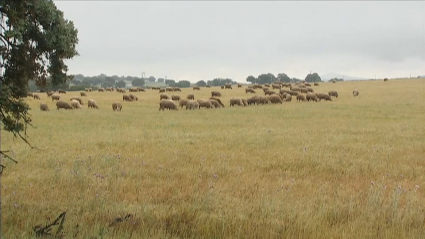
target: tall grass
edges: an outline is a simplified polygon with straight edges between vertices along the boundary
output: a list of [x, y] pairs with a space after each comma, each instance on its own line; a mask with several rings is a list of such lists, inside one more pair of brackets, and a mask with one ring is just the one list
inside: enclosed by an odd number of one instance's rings
[[[339, 97], [332, 102], [292, 102], [276, 105], [237, 107], [229, 107], [229, 99], [234, 96], [248, 97], [244, 89], [222, 90], [217, 88], [187, 89], [174, 93], [184, 97], [190, 93], [195, 93], [195, 99], [209, 98], [211, 90], [220, 90], [226, 107], [222, 109], [186, 111], [159, 111], [159, 95], [157, 91], [137, 92], [138, 102], [123, 102], [121, 92], [90, 92], [85, 102], [92, 97], [101, 109], [64, 110], [56, 110], [54, 103], [42, 94], [42, 101], [49, 103], [50, 112], [42, 112], [38, 109], [40, 101], [28, 99], [34, 126], [28, 132], [28, 139], [36, 149], [32, 149], [6, 132], [2, 132], [2, 149], [12, 151], [18, 164], [3, 160], [6, 167], [2, 177], [3, 233], [5, 238], [34, 238], [33, 226], [49, 224], [62, 212], [67, 211], [63, 232], [66, 238], [302, 238], [423, 238], [425, 229], [424, 221], [425, 155], [425, 80], [406, 80], [324, 83], [312, 88], [317, 92], [338, 91]], [[112, 101], [121, 101], [123, 105], [123, 112], [112, 112]], [[79, 92], [68, 92], [62, 99], [67, 100]], [[358, 97], [351, 95], [354, 89], [361, 91]]]

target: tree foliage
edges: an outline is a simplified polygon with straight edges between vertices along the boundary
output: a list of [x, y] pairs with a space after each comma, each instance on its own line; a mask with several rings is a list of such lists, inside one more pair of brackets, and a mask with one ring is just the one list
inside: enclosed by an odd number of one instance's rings
[[186, 88], [190, 87], [190, 82], [186, 80], [182, 80], [174, 84], [175, 87]]
[[148, 81], [152, 83], [156, 81], [156, 78], [154, 76], [150, 76], [148, 79]]
[[247, 77], [246, 81], [251, 83], [252, 84], [256, 84], [257, 82], [257, 78], [251, 75]]
[[283, 73], [279, 73], [277, 76], [277, 80], [281, 82], [285, 82], [287, 83], [291, 82], [291, 78], [289, 78], [289, 76], [287, 74]]
[[143, 86], [145, 82], [144, 79], [139, 78], [135, 78], [137, 79], [132, 80], [132, 85], [136, 87], [141, 87]]
[[171, 79], [167, 79], [166, 81], [165, 79], [165, 84], [168, 86], [172, 87], [177, 83], [175, 81]]
[[306, 82], [321, 82], [321, 78], [320, 77], [317, 73], [312, 73], [314, 74], [308, 74], [305, 79]]
[[270, 84], [276, 81], [278, 79], [271, 73], [267, 73], [269, 74], [262, 74], [257, 77], [257, 83], [260, 84]]
[[31, 120], [28, 113], [29, 107], [21, 98], [27, 96], [29, 80], [34, 80], [37, 86], [45, 86], [49, 83], [53, 85], [63, 84], [72, 79], [67, 73], [68, 69], [64, 62], [65, 59], [70, 59], [77, 55], [76, 46], [78, 42], [77, 31], [74, 26], [73, 22], [65, 19], [63, 13], [57, 8], [52, 0], [0, 0], [0, 11], [3, 21], [1, 25], [0, 44], [1, 68], [4, 73], [0, 83], [0, 117], [5, 130], [23, 138], [20, 132], [24, 131]]
[[224, 86], [226, 84], [235, 84], [237, 83], [231, 80], [233, 79], [227, 78], [216, 78], [211, 81], [207, 81], [207, 84], [211, 86]]
[[204, 87], [208, 84], [203, 80], [198, 81], [196, 84], [198, 87]]

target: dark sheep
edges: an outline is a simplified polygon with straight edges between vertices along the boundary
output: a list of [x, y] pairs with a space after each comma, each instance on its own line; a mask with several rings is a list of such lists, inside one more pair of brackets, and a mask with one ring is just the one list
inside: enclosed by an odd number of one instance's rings
[[164, 94], [161, 94], [160, 96], [160, 100], [167, 99], [169, 99], [168, 95]]
[[83, 96], [87, 96], [88, 95], [84, 92], [80, 92], [80, 96], [83, 97]]
[[186, 110], [189, 110], [187, 109], [191, 110], [198, 109], [199, 107], [199, 103], [197, 101], [193, 100], [188, 100], [186, 104]]
[[217, 91], [212, 91], [211, 93], [211, 97], [216, 97], [214, 96], [221, 97], [221, 93]]
[[187, 99], [181, 99], [179, 102], [179, 106], [182, 108], [184, 105], [185, 107], [188, 101]]
[[40, 110], [43, 111], [50, 111], [47, 104], [45, 103], [41, 103], [40, 106]]
[[247, 88], [245, 89], [246, 93], [254, 93], [255, 94], [256, 93], [254, 89], [250, 88]]
[[176, 95], [172, 95], [171, 99], [174, 101], [180, 101], [180, 96]]
[[311, 101], [316, 101], [317, 103], [318, 99], [316, 95], [317, 94], [308, 93], [306, 96], [306, 100], [308, 101], [313, 100]]
[[113, 111], [121, 111], [122, 109], [122, 104], [118, 102], [114, 102], [113, 101], [112, 106]]
[[40, 96], [39, 95], [34, 93], [33, 96], [34, 99], [36, 99], [40, 100]]
[[128, 95], [123, 95], [123, 101], [129, 101], [129, 102], [133, 101], [131, 97]]
[[337, 98], [338, 96], [338, 95], [337, 91], [329, 91], [328, 93], [329, 95]]
[[232, 89], [232, 88], [231, 84], [225, 84], [224, 90], [225, 89]]
[[194, 95], [193, 94], [190, 94], [185, 98], [189, 100], [194, 100]]
[[57, 94], [55, 94], [51, 95], [51, 97], [52, 101], [56, 100], [60, 100], [60, 98], [61, 96]]
[[68, 102], [62, 101], [57, 101], [56, 106], [57, 106], [57, 110], [62, 109], [60, 108], [67, 109], [73, 109], [73, 108]]
[[160, 101], [159, 106], [160, 104], [159, 110], [163, 110], [164, 111], [165, 109], [172, 110], [178, 110], [178, 106], [174, 103], [174, 101], [168, 99], [164, 99]]
[[200, 87], [193, 87], [193, 90], [200, 90]]
[[301, 95], [297, 95], [296, 97], [297, 101], [306, 101], [306, 100], [305, 96], [300, 94]]

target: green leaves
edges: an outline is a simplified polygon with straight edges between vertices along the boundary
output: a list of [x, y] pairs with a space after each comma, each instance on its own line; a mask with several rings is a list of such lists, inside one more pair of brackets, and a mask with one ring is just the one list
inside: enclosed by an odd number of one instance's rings
[[57, 9], [52, 0], [0, 0], [0, 11], [5, 19], [0, 36], [1, 42], [0, 51], [4, 75], [1, 79], [0, 111], [1, 121], [5, 130], [13, 132], [15, 135], [25, 130], [26, 125], [30, 123], [30, 119], [28, 113], [29, 108], [21, 98], [26, 96], [28, 89], [28, 81], [33, 80], [40, 86], [45, 86], [49, 77], [53, 85], [60, 85], [71, 79], [67, 74], [68, 69], [63, 59], [70, 59], [77, 55], [76, 46], [78, 43], [78, 32], [75, 28], [73, 22], [64, 19], [63, 12]]

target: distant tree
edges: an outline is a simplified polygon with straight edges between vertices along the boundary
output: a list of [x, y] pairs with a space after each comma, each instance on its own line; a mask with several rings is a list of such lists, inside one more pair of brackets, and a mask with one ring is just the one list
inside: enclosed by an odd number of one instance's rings
[[257, 78], [255, 78], [255, 77], [251, 75], [247, 77], [246, 81], [251, 83], [252, 84], [256, 84], [257, 82]]
[[211, 81], [207, 81], [207, 84], [211, 86], [222, 86], [226, 84], [231, 84], [233, 82], [232, 79], [228, 78], [216, 78]]
[[178, 82], [175, 84], [175, 87], [185, 88], [190, 87], [190, 82], [186, 80], [182, 80]]
[[286, 75], [288, 74], [283, 73], [279, 73], [277, 76], [277, 80], [281, 82], [287, 82], [287, 83], [291, 82], [291, 79]]
[[269, 84], [275, 81], [276, 81], [276, 77], [273, 74], [269, 73], [267, 74], [263, 74], [259, 75], [257, 79], [257, 83], [262, 84]]
[[308, 74], [305, 79], [306, 82], [321, 82], [321, 78], [320, 77], [317, 73], [312, 73], [314, 74]]
[[148, 79], [149, 82], [153, 82], [152, 83], [156, 81], [156, 78], [154, 76], [150, 76]]
[[164, 83], [165, 79], [163, 78], [159, 78], [158, 77], [157, 82], [162, 83]]
[[196, 85], [200, 87], [204, 87], [208, 84], [203, 80], [201, 80], [197, 82]]
[[136, 78], [132, 80], [132, 85], [135, 87], [141, 87], [145, 84], [145, 80], [141, 78]]
[[126, 87], [126, 83], [122, 80], [119, 80], [119, 81], [115, 83], [115, 87], [124, 88]]
[[166, 81], [165, 79], [165, 83], [167, 86], [171, 86], [171, 87], [175, 85], [177, 83], [175, 81], [171, 79], [167, 79]]
[[84, 75], [80, 74], [76, 74], [75, 76], [74, 74], [74, 80], [79, 80], [80, 81], [85, 78]]

